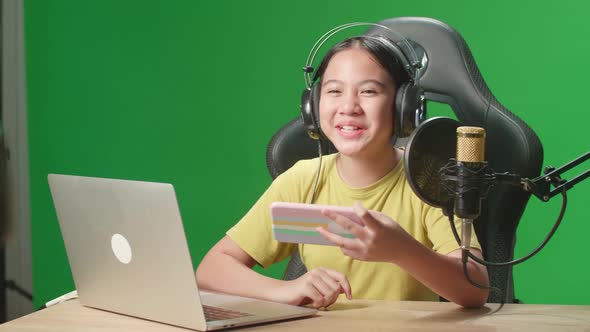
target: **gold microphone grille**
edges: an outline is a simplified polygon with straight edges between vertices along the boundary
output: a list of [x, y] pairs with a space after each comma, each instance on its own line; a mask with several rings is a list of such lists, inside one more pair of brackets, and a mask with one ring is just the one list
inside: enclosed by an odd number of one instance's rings
[[463, 126], [457, 128], [457, 139], [456, 160], [462, 162], [484, 162], [485, 130], [479, 127], [473, 127]]

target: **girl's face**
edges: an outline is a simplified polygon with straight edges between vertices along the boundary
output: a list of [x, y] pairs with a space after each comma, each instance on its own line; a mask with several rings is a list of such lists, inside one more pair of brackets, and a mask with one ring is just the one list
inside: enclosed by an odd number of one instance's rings
[[370, 158], [377, 156], [386, 149], [392, 149], [391, 139], [393, 132], [393, 114], [395, 91], [393, 80], [388, 73], [373, 57], [367, 50], [356, 48], [351, 48], [336, 53], [330, 61], [322, 77], [319, 109], [320, 125], [324, 133], [343, 155]]

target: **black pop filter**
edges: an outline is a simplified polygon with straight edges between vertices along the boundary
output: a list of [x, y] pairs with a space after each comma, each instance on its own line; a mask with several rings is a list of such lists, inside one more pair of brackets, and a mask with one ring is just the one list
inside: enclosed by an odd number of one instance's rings
[[443, 117], [436, 117], [427, 120], [420, 125], [412, 134], [405, 149], [404, 165], [407, 179], [411, 187], [418, 197], [429, 205], [437, 207], [448, 207], [451, 200], [453, 198], [441, 183], [441, 178], [440, 169], [448, 163], [450, 158], [455, 158], [456, 152], [456, 129], [462, 124], [454, 119]]

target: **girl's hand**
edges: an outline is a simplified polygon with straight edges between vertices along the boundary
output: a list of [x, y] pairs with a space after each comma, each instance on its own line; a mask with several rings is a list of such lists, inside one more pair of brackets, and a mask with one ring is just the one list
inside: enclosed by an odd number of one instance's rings
[[413, 239], [399, 224], [386, 215], [382, 213], [365, 209], [359, 202], [354, 204], [353, 208], [363, 224], [362, 225], [344, 216], [329, 210], [324, 210], [323, 213], [325, 215], [356, 237], [353, 239], [343, 237], [333, 233], [322, 227], [317, 228], [317, 231], [326, 239], [339, 246], [344, 254], [352, 258], [365, 261], [384, 262], [390, 262], [395, 263], [397, 257], [402, 254], [407, 246]]
[[315, 308], [326, 308], [335, 302], [340, 294], [344, 293], [348, 299], [352, 299], [351, 288], [348, 280], [344, 274], [336, 271], [324, 268], [317, 268], [312, 270], [295, 280], [285, 281], [284, 286], [279, 289], [276, 294], [277, 296], [275, 300], [279, 302], [295, 305], [303, 305], [310, 304]]

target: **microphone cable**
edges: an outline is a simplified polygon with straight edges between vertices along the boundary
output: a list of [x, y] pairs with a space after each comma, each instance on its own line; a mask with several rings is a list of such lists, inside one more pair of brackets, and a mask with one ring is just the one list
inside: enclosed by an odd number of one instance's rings
[[[492, 286], [485, 286], [473, 281], [469, 274], [467, 267], [467, 262], [469, 258], [482, 265], [490, 267], [499, 267], [516, 265], [529, 259], [538, 253], [549, 241], [555, 233], [562, 221], [567, 207], [567, 198], [566, 189], [564, 188], [561, 193], [562, 195], [562, 207], [555, 223], [543, 241], [533, 251], [521, 258], [506, 262], [489, 262], [474, 255], [467, 250], [462, 250], [462, 261], [464, 273], [467, 279], [473, 286], [484, 289], [501, 293], [501, 303], [504, 304], [504, 292], [499, 288]], [[458, 244], [462, 244], [454, 222], [454, 213], [448, 213], [451, 229]]]
[[[501, 301], [501, 304], [504, 304], [505, 295], [502, 289], [492, 286], [488, 286], [482, 285], [474, 281], [469, 274], [467, 267], [467, 262], [469, 257], [473, 257], [478, 258], [468, 251], [470, 250], [462, 249], [462, 254], [461, 258], [463, 270], [465, 276], [469, 283], [478, 288], [483, 289], [487, 289], [491, 291], [499, 293]], [[448, 214], [450, 225], [451, 223], [451, 229], [456, 240], [459, 245], [461, 245], [461, 241], [458, 232], [454, 223], [454, 216], [453, 212]], [[482, 265], [486, 266], [485, 264]]]
[[[555, 233], [557, 229], [560, 225], [564, 216], [567, 205], [567, 197], [566, 190], [565, 187], [562, 191], [562, 206], [558, 217], [555, 223], [550, 231], [540, 245], [531, 252], [523, 257], [511, 261], [505, 262], [490, 262], [479, 258], [468, 252], [468, 257], [483, 265], [490, 266], [506, 266], [515, 265], [523, 262], [534, 256], [536, 254], [546, 245]], [[461, 243], [453, 222], [452, 229], [456, 239], [459, 243]], [[453, 216], [450, 213], [449, 216]]]

